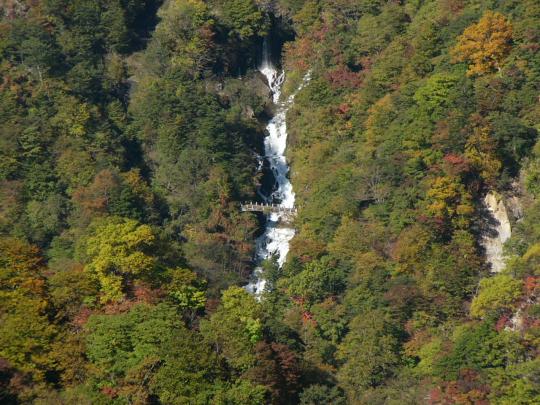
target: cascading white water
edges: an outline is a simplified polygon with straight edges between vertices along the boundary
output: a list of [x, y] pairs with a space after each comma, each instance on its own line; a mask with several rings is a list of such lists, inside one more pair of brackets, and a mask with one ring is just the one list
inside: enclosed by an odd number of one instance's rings
[[[290, 180], [288, 178], [289, 167], [286, 160], [285, 153], [287, 138], [286, 115], [294, 100], [296, 94], [310, 79], [310, 72], [306, 75], [295, 93], [291, 95], [284, 101], [280, 101], [281, 90], [285, 77], [284, 71], [279, 72], [271, 62], [267, 42], [263, 43], [263, 57], [259, 70], [267, 79], [274, 103], [277, 107], [275, 114], [266, 127], [268, 134], [264, 140], [264, 157], [268, 162], [276, 182], [276, 186], [270, 197], [265, 198], [267, 203], [274, 203], [286, 208], [294, 208], [295, 196]], [[264, 260], [275, 255], [280, 268], [285, 261], [289, 248], [289, 243], [295, 234], [295, 230], [281, 223], [282, 214], [272, 212], [267, 219], [265, 231], [257, 240], [256, 253], [256, 260], [259, 264]], [[245, 289], [256, 295], [260, 295], [263, 291], [265, 286], [265, 280], [262, 274], [263, 269], [259, 266], [255, 270], [251, 281]]]
[[[270, 58], [270, 53], [268, 47], [268, 42], [265, 40], [263, 43], [263, 48], [262, 61], [259, 67], [259, 71], [267, 78], [268, 87], [269, 86], [272, 93], [273, 102], [278, 105], [281, 93], [281, 87], [284, 81], [285, 77], [285, 72], [283, 71], [280, 73], [275, 67], [272, 62]], [[279, 113], [281, 109], [277, 111]]]

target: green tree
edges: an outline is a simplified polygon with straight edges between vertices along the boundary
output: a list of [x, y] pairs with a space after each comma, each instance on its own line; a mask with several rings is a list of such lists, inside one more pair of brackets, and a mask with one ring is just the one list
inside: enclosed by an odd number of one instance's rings
[[540, 359], [534, 359], [532, 360], [517, 364], [513, 364], [506, 368], [494, 370], [490, 377], [490, 382], [492, 387], [491, 398], [492, 402], [497, 405], [518, 405], [539, 404], [540, 390], [537, 380], [540, 372]]
[[448, 73], [439, 73], [433, 75], [426, 81], [425, 85], [419, 88], [415, 93], [413, 97], [418, 104], [420, 110], [425, 112], [431, 116], [433, 120], [436, 120], [442, 118], [446, 109], [451, 106], [457, 94], [456, 87], [459, 78], [456, 75]]
[[[208, 7], [202, 0], [174, 0], [166, 3], [157, 14], [163, 19], [157, 27], [154, 36], [157, 41], [150, 45], [150, 54], [159, 55], [161, 61], [179, 69], [181, 73], [187, 73], [193, 77], [197, 77], [200, 73], [212, 60], [211, 50], [213, 46], [211, 41], [213, 21], [210, 17]], [[162, 58], [163, 53], [168, 54], [169, 58]]]
[[255, 298], [240, 287], [231, 287], [223, 292], [221, 306], [206, 320], [202, 320], [200, 324], [201, 332], [207, 341], [220, 353], [224, 356], [232, 367], [239, 370], [245, 370], [254, 365], [255, 359], [253, 351], [257, 342], [262, 339], [261, 307]]
[[169, 296], [172, 300], [186, 315], [187, 320], [192, 323], [197, 313], [203, 310], [207, 301], [205, 288], [206, 284], [193, 272], [189, 270], [181, 268], [176, 268], [167, 270], [167, 277], [166, 288]]
[[249, 40], [256, 36], [266, 36], [267, 22], [264, 15], [257, 7], [253, 0], [228, 0], [220, 3], [220, 7], [222, 8], [222, 20], [231, 30], [231, 34], [237, 36], [242, 40]]
[[522, 282], [513, 278], [512, 276], [504, 274], [499, 274], [492, 277], [482, 279], [480, 282], [480, 288], [477, 296], [473, 299], [470, 310], [471, 316], [481, 318], [491, 315], [500, 313], [502, 311], [508, 311], [516, 308], [516, 301], [521, 297], [522, 287]]
[[345, 281], [345, 277], [344, 273], [330, 257], [326, 256], [320, 260], [309, 262], [299, 274], [289, 279], [283, 281], [280, 285], [287, 286], [289, 296], [296, 296], [304, 298], [310, 304], [321, 301], [326, 297], [341, 292], [344, 287]]
[[324, 385], [315, 384], [310, 386], [303, 390], [300, 396], [300, 404], [303, 405], [334, 404], [335, 405], [344, 405], [347, 403], [345, 399], [342, 394], [337, 387], [331, 387]]
[[349, 400], [353, 402], [359, 400], [363, 391], [371, 387], [375, 387], [383, 383], [385, 379], [392, 375], [399, 362], [399, 343], [394, 331], [392, 319], [382, 310], [377, 309], [368, 312], [353, 318], [349, 324], [349, 331], [338, 348], [336, 357], [343, 363], [339, 370], [337, 376], [341, 386], [345, 391]]
[[487, 320], [480, 323], [471, 323], [458, 326], [454, 331], [452, 338], [452, 349], [436, 363], [436, 375], [443, 376], [450, 379], [454, 379], [458, 377], [459, 371], [468, 368], [476, 370], [499, 368], [503, 368], [512, 363], [523, 361], [524, 349], [519, 343], [519, 339], [516, 332], [504, 331], [498, 333], [495, 329], [492, 321]]
[[151, 392], [157, 395], [162, 404], [192, 403], [197, 404], [208, 404], [219, 393], [226, 375], [223, 369], [218, 356], [202, 341], [200, 336], [185, 329], [181, 329], [163, 343], [159, 350], [159, 358], [162, 359], [159, 368], [152, 377], [150, 383]]
[[87, 337], [87, 354], [89, 358], [106, 377], [110, 372], [112, 376], [124, 376], [128, 370], [140, 364], [146, 359], [156, 357], [161, 344], [175, 334], [182, 326], [173, 308], [163, 304], [153, 307], [143, 304], [133, 307], [128, 313], [113, 315], [92, 315], [85, 326], [89, 333]]
[[263, 403], [267, 400], [267, 391], [263, 386], [255, 385], [246, 380], [240, 379], [232, 384], [226, 385], [216, 395], [213, 400], [217, 405], [257, 405]]
[[[215, 355], [198, 342], [195, 336], [184, 327], [174, 307], [163, 303], [155, 306], [140, 303], [124, 313], [111, 315], [92, 315], [84, 327], [87, 332], [86, 343], [86, 354], [93, 366], [93, 376], [101, 387], [106, 387], [128, 400], [140, 399], [146, 402], [151, 394], [155, 393], [166, 403], [177, 403], [186, 398], [209, 398], [213, 379], [220, 375], [220, 369]], [[202, 401], [195, 403], [206, 403]]]

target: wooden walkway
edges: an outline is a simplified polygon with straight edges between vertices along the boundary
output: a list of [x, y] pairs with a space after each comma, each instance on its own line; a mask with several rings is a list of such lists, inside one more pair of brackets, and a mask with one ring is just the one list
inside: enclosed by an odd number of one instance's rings
[[292, 215], [296, 215], [297, 211], [296, 208], [288, 208], [280, 206], [276, 204], [269, 204], [253, 202], [246, 202], [241, 204], [241, 210], [245, 212], [262, 212], [266, 214], [273, 213], [282, 214], [290, 216]]

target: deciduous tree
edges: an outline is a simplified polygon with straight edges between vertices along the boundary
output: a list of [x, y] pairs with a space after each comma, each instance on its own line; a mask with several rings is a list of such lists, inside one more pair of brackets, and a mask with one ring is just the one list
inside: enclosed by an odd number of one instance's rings
[[500, 13], [487, 10], [478, 23], [469, 26], [458, 39], [458, 43], [452, 50], [455, 61], [464, 62], [469, 62], [469, 67], [467, 73], [469, 76], [486, 74], [496, 70], [500, 71], [505, 58], [507, 57], [512, 48], [511, 44], [513, 32], [512, 25], [506, 17]]
[[92, 274], [99, 281], [101, 293], [100, 301], [104, 302], [119, 300], [123, 298], [128, 286], [129, 282], [138, 277], [148, 276], [156, 264], [155, 258], [149, 253], [154, 243], [155, 237], [151, 228], [147, 225], [141, 225], [137, 221], [115, 217], [107, 217], [95, 221], [91, 228], [92, 232], [80, 246], [81, 253], [86, 262], [85, 270]]

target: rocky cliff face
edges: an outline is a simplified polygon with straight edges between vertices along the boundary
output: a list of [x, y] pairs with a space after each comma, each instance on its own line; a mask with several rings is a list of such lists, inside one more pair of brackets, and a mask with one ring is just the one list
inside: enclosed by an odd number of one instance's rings
[[491, 266], [491, 271], [497, 273], [503, 270], [505, 266], [505, 258], [503, 252], [504, 243], [511, 237], [511, 225], [507, 209], [502, 197], [491, 190], [484, 198], [484, 203], [489, 213], [489, 224], [488, 228], [484, 234], [482, 239], [482, 243], [485, 249], [486, 259]]

